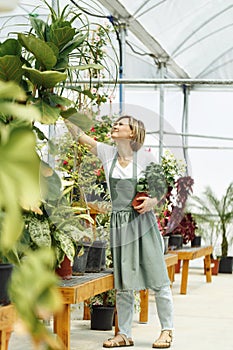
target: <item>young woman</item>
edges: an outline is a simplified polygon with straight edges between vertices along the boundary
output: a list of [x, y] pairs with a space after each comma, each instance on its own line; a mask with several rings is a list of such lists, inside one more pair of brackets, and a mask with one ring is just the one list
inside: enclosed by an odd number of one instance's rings
[[112, 125], [111, 136], [114, 141], [115, 146], [97, 142], [75, 125], [66, 120], [66, 124], [73, 136], [79, 142], [88, 146], [91, 152], [99, 157], [103, 164], [111, 196], [112, 205], [110, 239], [113, 259], [115, 288], [117, 292], [116, 297], [116, 303], [119, 331], [117, 335], [103, 343], [103, 347], [109, 348], [113, 347], [134, 346], [131, 333], [134, 307], [134, 290], [152, 289], [155, 293], [155, 297], [158, 315], [161, 325], [161, 333], [158, 339], [152, 344], [152, 348], [169, 348], [172, 341], [173, 317], [173, 304], [169, 280], [163, 254], [163, 245], [161, 235], [158, 228], [153, 209], [157, 202], [157, 198], [152, 198], [143, 196], [138, 199], [143, 202], [134, 208], [131, 204], [136, 192], [137, 181], [148, 164], [155, 161], [154, 157], [142, 147], [145, 139], [145, 128], [143, 123], [130, 116], [122, 116]]

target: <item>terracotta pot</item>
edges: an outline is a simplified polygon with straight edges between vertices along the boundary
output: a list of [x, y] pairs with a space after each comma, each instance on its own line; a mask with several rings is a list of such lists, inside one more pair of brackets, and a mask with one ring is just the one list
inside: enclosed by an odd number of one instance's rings
[[218, 259], [211, 259], [211, 269], [212, 275], [218, 275], [219, 270], [219, 266], [220, 260]]
[[58, 276], [65, 280], [73, 278], [72, 277], [72, 270], [71, 261], [65, 256], [64, 260], [62, 262], [60, 267], [56, 268], [56, 272]]
[[137, 198], [142, 197], [147, 197], [149, 196], [147, 192], [140, 192], [136, 193], [136, 194], [132, 202], [132, 206], [135, 207], [139, 205], [143, 202], [142, 200], [138, 200]]
[[175, 266], [175, 273], [180, 273], [181, 264], [181, 260], [178, 260], [177, 264]]

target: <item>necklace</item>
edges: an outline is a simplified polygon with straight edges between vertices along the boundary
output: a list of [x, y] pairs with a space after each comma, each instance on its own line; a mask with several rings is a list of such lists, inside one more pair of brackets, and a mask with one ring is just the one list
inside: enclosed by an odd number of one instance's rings
[[123, 167], [125, 167], [132, 161], [133, 157], [134, 156], [129, 156], [125, 157], [121, 156], [118, 154], [118, 160], [119, 164]]

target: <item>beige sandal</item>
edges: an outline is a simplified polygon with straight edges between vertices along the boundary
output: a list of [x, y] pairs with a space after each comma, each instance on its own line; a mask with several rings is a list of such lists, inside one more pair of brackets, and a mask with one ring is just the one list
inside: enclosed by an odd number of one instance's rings
[[169, 348], [171, 346], [172, 338], [172, 331], [170, 330], [163, 330], [161, 333], [159, 338], [152, 344], [152, 348]]
[[120, 347], [133, 346], [134, 344], [133, 340], [131, 338], [127, 338], [124, 334], [118, 334], [113, 338], [111, 338], [107, 340], [103, 343], [103, 347], [107, 348]]

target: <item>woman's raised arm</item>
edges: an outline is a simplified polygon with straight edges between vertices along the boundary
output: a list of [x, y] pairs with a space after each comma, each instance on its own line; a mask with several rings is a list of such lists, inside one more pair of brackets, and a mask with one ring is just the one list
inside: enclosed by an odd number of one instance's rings
[[94, 154], [95, 155], [97, 155], [97, 141], [95, 140], [91, 137], [86, 134], [81, 128], [69, 121], [70, 120], [65, 119], [64, 121], [68, 129], [72, 135], [74, 139], [75, 140], [81, 144], [87, 146], [90, 152]]

